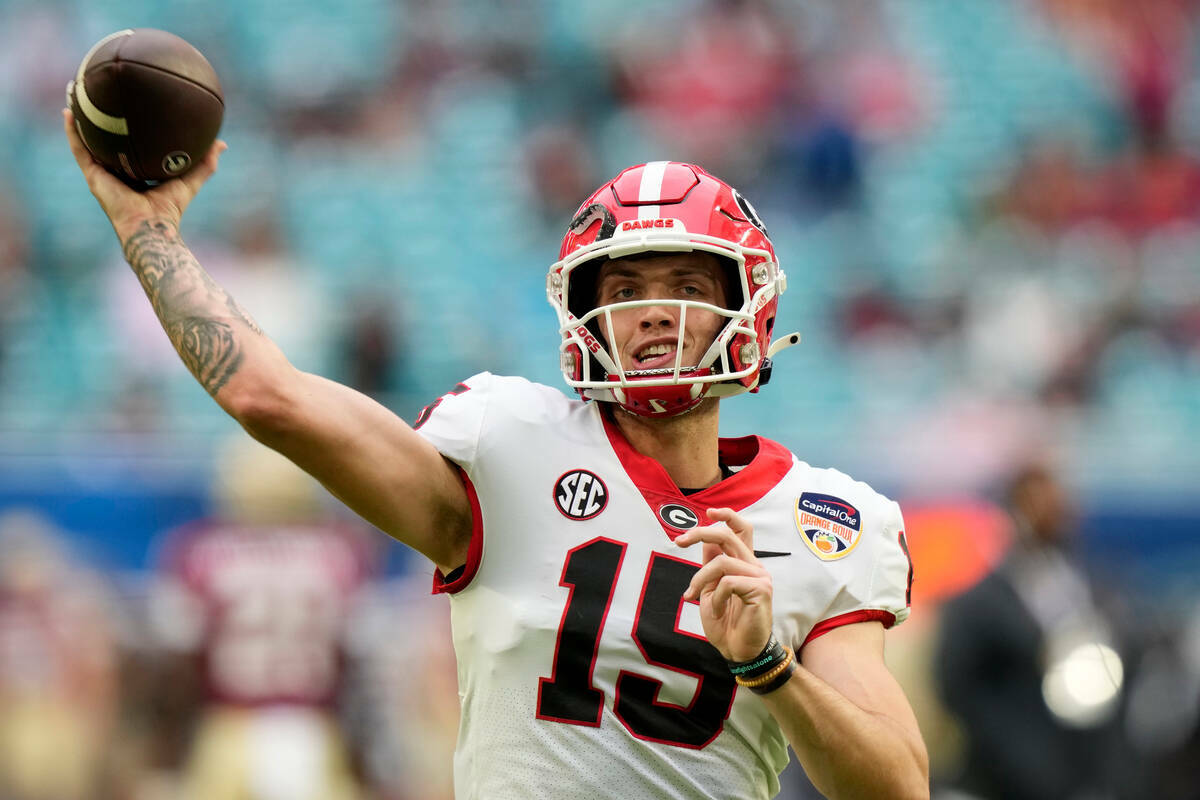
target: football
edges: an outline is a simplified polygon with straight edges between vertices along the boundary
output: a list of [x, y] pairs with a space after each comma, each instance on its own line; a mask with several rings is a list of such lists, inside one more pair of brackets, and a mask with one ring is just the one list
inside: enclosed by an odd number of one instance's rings
[[104, 37], [89, 50], [67, 88], [67, 100], [81, 138], [93, 156], [115, 174], [134, 186], [151, 185], [183, 175], [203, 158], [215, 140], [223, 120], [224, 98], [216, 72], [200, 51], [180, 37], [162, 30], [142, 28], [121, 30]]

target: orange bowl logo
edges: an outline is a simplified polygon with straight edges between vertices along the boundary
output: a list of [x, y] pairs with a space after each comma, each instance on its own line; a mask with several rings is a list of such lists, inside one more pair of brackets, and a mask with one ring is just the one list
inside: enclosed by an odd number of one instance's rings
[[843, 558], [853, 551], [861, 537], [860, 532], [853, 532], [854, 536], [848, 540], [831, 531], [817, 527], [801, 528], [802, 537], [812, 553], [823, 561], [833, 561]]
[[823, 561], [834, 561], [845, 557], [853, 551], [863, 536], [863, 517], [855, 506], [842, 498], [831, 495], [806, 492], [797, 497], [795, 508], [795, 521], [802, 538], [812, 554]]

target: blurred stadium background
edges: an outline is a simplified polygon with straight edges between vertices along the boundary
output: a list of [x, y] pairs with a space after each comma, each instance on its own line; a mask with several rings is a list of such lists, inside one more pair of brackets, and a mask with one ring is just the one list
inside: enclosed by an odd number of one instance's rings
[[[407, 419], [462, 378], [485, 369], [558, 385], [555, 322], [542, 283], [570, 213], [595, 185], [633, 162], [694, 159], [750, 196], [770, 230], [790, 280], [777, 331], [801, 330], [803, 345], [780, 354], [770, 387], [726, 405], [725, 434], [769, 434], [814, 464], [837, 466], [902, 501], [918, 570], [912, 621], [894, 635], [894, 658], [929, 738], [937, 787], [953, 785], [962, 735], [939, 704], [928, 666], [942, 599], [967, 587], [1000, 558], [1011, 536], [998, 491], [1030, 459], [1052, 463], [1078, 510], [1077, 550], [1130, 610], [1143, 639], [1179, 654], [1200, 599], [1200, 40], [1200, 4], [1192, 0], [857, 0], [845, 3], [750, 0], [649, 0], [591, 3], [544, 0], [0, 0], [0, 512], [15, 537], [63, 541], [55, 558], [92, 575], [103, 593], [110, 668], [78, 668], [108, 676], [108, 705], [86, 711], [107, 731], [105, 785], [74, 796], [148, 796], [172, 784], [172, 759], [112, 744], [153, 718], [127, 670], [147, 669], [161, 645], [147, 620], [166, 532], [218, 513], [218, 465], [237, 431], [177, 362], [66, 149], [58, 115], [66, 82], [93, 41], [122, 27], [163, 27], [193, 42], [218, 69], [227, 99], [222, 167], [184, 218], [184, 238], [298, 365], [370, 392]], [[428, 771], [421, 725], [453, 726], [444, 709], [408, 707], [384, 721], [346, 711], [339, 720], [351, 741], [389, 742], [354, 758], [380, 798], [437, 797], [403, 772]], [[382, 542], [371, 607], [383, 614], [430, 571], [396, 547]], [[375, 639], [396, 650], [395, 623], [375, 621]], [[0, 658], [0, 699], [19, 680]], [[16, 723], [0, 723], [3, 735], [22, 736]]]

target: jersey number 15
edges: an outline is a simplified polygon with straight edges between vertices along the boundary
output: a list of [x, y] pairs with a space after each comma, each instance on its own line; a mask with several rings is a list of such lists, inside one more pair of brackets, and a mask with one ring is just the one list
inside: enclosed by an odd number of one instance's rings
[[[647, 663], [697, 678], [697, 686], [688, 706], [660, 702], [661, 681], [623, 669], [617, 678], [613, 712], [630, 733], [640, 739], [691, 748], [703, 748], [718, 736], [731, 709], [736, 685], [722, 657], [705, 638], [679, 629], [678, 621], [685, 590], [699, 565], [655, 552], [646, 571], [632, 636]], [[549, 721], [599, 727], [605, 698], [592, 682], [600, 640], [627, 545], [601, 536], [569, 551], [560, 584], [571, 589], [558, 632], [552, 675], [540, 679], [537, 717]]]

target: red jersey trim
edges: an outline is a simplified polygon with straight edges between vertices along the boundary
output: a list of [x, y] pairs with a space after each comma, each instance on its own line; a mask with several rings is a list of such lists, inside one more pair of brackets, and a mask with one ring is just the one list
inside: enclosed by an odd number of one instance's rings
[[[666, 502], [681, 504], [694, 510], [703, 524], [707, 524], [706, 509], [724, 507], [740, 511], [758, 501], [781, 481], [792, 467], [793, 457], [787, 449], [775, 442], [759, 436], [720, 439], [718, 446], [720, 458], [727, 466], [743, 468], [714, 485], [688, 495], [681, 492], [661, 464], [635, 450], [606, 411], [600, 410], [606, 436], [625, 471], [642, 494], [649, 507], [655, 511]], [[670, 527], [659, 518], [665, 532], [672, 540], [683, 531]]]
[[894, 626], [897, 617], [891, 612], [879, 609], [863, 609], [846, 613], [823, 620], [813, 627], [801, 645], [801, 649], [813, 640], [825, 634], [838, 627], [861, 622], [878, 621], [882, 623], [885, 629]]
[[466, 588], [477, 572], [481, 561], [483, 541], [483, 519], [477, 493], [470, 478], [462, 468], [458, 466], [457, 470], [466, 490], [471, 509], [472, 521], [472, 528], [467, 557], [463, 572], [451, 582], [445, 582], [445, 578], [440, 569], [435, 568], [433, 579], [432, 594], [443, 593], [454, 594]]

